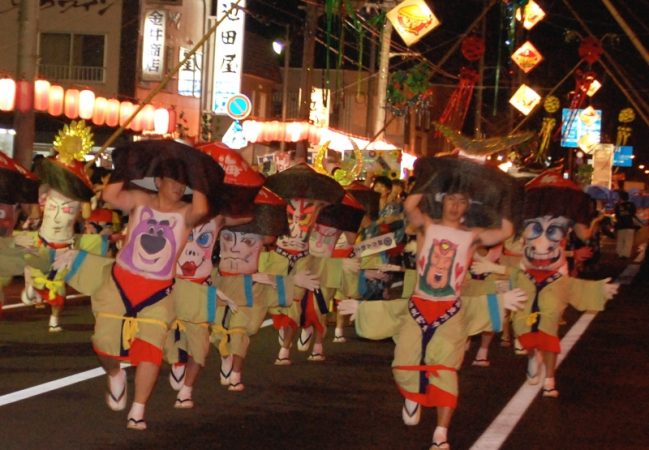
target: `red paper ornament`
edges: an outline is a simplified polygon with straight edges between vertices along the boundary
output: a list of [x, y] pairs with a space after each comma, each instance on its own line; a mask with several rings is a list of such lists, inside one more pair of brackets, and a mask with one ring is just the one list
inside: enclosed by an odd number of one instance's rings
[[598, 60], [603, 52], [603, 48], [598, 40], [592, 37], [587, 37], [581, 41], [578, 51], [579, 56], [591, 65]]
[[475, 61], [479, 60], [484, 53], [485, 49], [485, 45], [484, 41], [481, 37], [475, 36], [467, 36], [462, 42], [461, 47], [461, 51], [463, 55], [467, 60], [471, 61]]

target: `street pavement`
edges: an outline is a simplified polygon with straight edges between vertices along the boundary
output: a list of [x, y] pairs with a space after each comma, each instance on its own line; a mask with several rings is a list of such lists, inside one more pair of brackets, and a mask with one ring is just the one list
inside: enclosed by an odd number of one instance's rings
[[[105, 380], [90, 345], [93, 321], [88, 298], [70, 299], [62, 316], [63, 333], [47, 333], [48, 310], [16, 306], [20, 279], [8, 289], [8, 307], [0, 320], [0, 447], [4, 449], [203, 449], [426, 449], [430, 444], [436, 416], [433, 409], [425, 409], [418, 427], [406, 427], [401, 420], [401, 398], [392, 380], [390, 365], [394, 345], [391, 340], [369, 341], [356, 337], [352, 327], [346, 327], [347, 344], [331, 344], [331, 327], [326, 347], [327, 360], [319, 363], [306, 361], [306, 353], [292, 352], [293, 366], [273, 366], [278, 344], [275, 331], [266, 326], [253, 338], [244, 373], [245, 391], [232, 393], [218, 383], [218, 356], [215, 348], [194, 390], [194, 410], [173, 409], [175, 393], [168, 384], [168, 366], [163, 366], [160, 378], [147, 407], [147, 432], [126, 430], [126, 411], [113, 412], [104, 404]], [[448, 435], [453, 449], [486, 448], [521, 449], [649, 449], [649, 283], [635, 283], [622, 285], [618, 295], [601, 314], [583, 314], [569, 308], [562, 329], [564, 351], [570, 347], [557, 372], [557, 386], [561, 394], [558, 399], [542, 398], [537, 390], [525, 384], [525, 357], [515, 356], [511, 348], [502, 348], [496, 338], [490, 350], [491, 367], [477, 368], [470, 365], [480, 339], [474, 337], [460, 373], [460, 401]], [[598, 275], [617, 277], [627, 269], [629, 261], [613, 258], [609, 241]], [[128, 368], [129, 396], [133, 389], [133, 368]]]

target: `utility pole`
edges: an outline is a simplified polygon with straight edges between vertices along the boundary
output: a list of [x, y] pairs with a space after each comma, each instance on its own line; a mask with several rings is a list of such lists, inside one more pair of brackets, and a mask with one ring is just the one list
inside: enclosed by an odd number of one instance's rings
[[[482, 138], [483, 134], [482, 129], [482, 112], [483, 106], [484, 84], [485, 56], [484, 50], [479, 60], [479, 66], [478, 70], [479, 74], [479, 86], [477, 87], [475, 101], [474, 130], [475, 138]], [[487, 22], [486, 17], [483, 17], [481, 25], [481, 35], [482, 39], [486, 39], [486, 32]], [[484, 7], [486, 10], [487, 4], [487, 0], [484, 0]]]
[[[375, 139], [383, 139], [386, 114], [386, 106], [387, 88], [389, 73], [389, 64], [390, 54], [391, 36], [393, 28], [391, 22], [386, 19], [381, 35], [381, 45], [379, 63], [379, 71], [376, 95], [376, 119], [374, 125], [374, 133]], [[394, 1], [387, 1], [382, 4], [382, 7], [389, 10], [394, 6]]]
[[[285, 26], [285, 38], [283, 51], [284, 51], [283, 69], [282, 98], [282, 102], [281, 117], [282, 123], [286, 126], [288, 100], [289, 67], [290, 59], [290, 49], [291, 45], [290, 34], [290, 28], [287, 23]], [[280, 142], [280, 151], [285, 151], [286, 142], [283, 138]]]
[[[300, 119], [308, 121], [310, 111], [311, 93], [313, 82], [313, 76], [317, 22], [320, 10], [320, 6], [310, 2], [305, 2], [306, 14], [306, 20], [304, 34], [304, 38], [302, 62], [301, 89], [298, 115]], [[306, 156], [307, 150], [305, 145], [296, 145], [296, 160], [301, 161], [306, 161]]]
[[18, 51], [16, 81], [27, 81], [23, 85], [25, 90], [17, 90], [16, 94], [26, 99], [26, 107], [22, 111], [16, 106], [14, 113], [14, 128], [16, 132], [14, 143], [14, 157], [19, 163], [28, 168], [32, 165], [33, 146], [35, 138], [35, 114], [33, 109], [34, 81], [36, 76], [37, 60], [37, 49], [36, 40], [38, 33], [38, 16], [40, 4], [39, 0], [21, 0], [19, 6], [19, 18]]

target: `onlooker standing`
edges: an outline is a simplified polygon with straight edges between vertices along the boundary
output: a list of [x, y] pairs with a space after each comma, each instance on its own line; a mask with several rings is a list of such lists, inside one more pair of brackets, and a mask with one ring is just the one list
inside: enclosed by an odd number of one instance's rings
[[617, 233], [616, 250], [618, 257], [623, 258], [627, 258], [631, 257], [633, 248], [635, 229], [634, 220], [636, 213], [636, 208], [634, 204], [629, 201], [629, 194], [625, 191], [620, 191], [619, 194], [620, 199], [615, 207], [615, 213], [616, 223], [615, 228]]

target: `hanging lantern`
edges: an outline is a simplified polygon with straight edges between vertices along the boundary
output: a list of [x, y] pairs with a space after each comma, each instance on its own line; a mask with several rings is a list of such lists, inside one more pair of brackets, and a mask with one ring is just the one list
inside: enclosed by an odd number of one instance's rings
[[[144, 118], [142, 112], [142, 110], [140, 110], [131, 121], [128, 127], [132, 130], [136, 132], [140, 132], [143, 130], [143, 126]], [[133, 111], [135, 111], [138, 107], [139, 109], [139, 105], [134, 105], [134, 107]]]
[[545, 98], [544, 103], [544, 108], [547, 113], [552, 114], [558, 111], [560, 107], [560, 101], [558, 97], [552, 95]]
[[528, 115], [537, 105], [540, 102], [541, 98], [539, 94], [531, 88], [524, 84], [522, 84], [516, 92], [511, 98], [509, 102], [518, 110], [524, 115]]
[[463, 55], [467, 60], [472, 61], [476, 61], [480, 59], [484, 53], [485, 49], [485, 45], [484, 41], [481, 37], [473, 35], [475, 36], [469, 36], [464, 39], [461, 44], [461, 51]]
[[170, 121], [170, 117], [169, 111], [165, 108], [159, 108], [155, 110], [154, 117], [154, 130], [155, 134], [163, 135], [167, 133], [169, 128]]
[[15, 106], [17, 110], [24, 113], [32, 109], [33, 107], [33, 83], [29, 81], [25, 80], [20, 80], [16, 82]]
[[600, 57], [603, 52], [603, 48], [598, 40], [592, 37], [587, 37], [581, 41], [578, 51], [579, 56], [583, 59], [590, 65], [598, 61]]
[[167, 133], [172, 133], [176, 132], [177, 122], [177, 115], [175, 109], [169, 109], [169, 123]]
[[79, 117], [86, 120], [90, 120], [93, 116], [93, 113], [95, 101], [95, 95], [93, 91], [85, 89], [85, 90], [80, 91], [79, 97]]
[[148, 104], [144, 106], [141, 112], [143, 119], [143, 130], [148, 131], [152, 131], [154, 128], [155, 109], [152, 105]]
[[46, 80], [36, 80], [34, 83], [34, 109], [37, 111], [47, 111], [48, 107], [49, 99], [50, 82]]
[[531, 29], [539, 22], [543, 19], [546, 15], [544, 11], [537, 3], [532, 0], [529, 0], [525, 6], [519, 7], [516, 13], [516, 19], [519, 21], [523, 20], [523, 27], [527, 30]]
[[0, 81], [0, 110], [6, 111], [10, 111], [14, 109], [16, 92], [16, 84], [14, 80], [10, 78], [2, 78]]
[[58, 85], [54, 85], [49, 88], [48, 111], [49, 115], [58, 116], [63, 113], [64, 97], [64, 88]]
[[127, 121], [131, 116], [135, 108], [132, 102], [128, 101], [123, 101], [120, 103], [119, 116], [119, 126], [125, 126]]
[[93, 113], [92, 118], [92, 122], [96, 125], [100, 126], [104, 124], [106, 119], [106, 115], [108, 103], [107, 99], [103, 97], [97, 97], [94, 101]]
[[598, 118], [599, 120], [599, 115], [598, 111], [591, 106], [586, 107], [579, 115], [579, 119], [587, 126], [591, 126]]
[[440, 22], [430, 9], [424, 0], [404, 0], [387, 13], [386, 16], [407, 46], [411, 46], [418, 41], [425, 35], [440, 24]]
[[106, 111], [105, 124], [108, 126], [114, 127], [119, 124], [120, 114], [120, 101], [116, 99], [109, 99], [107, 102], [107, 107]]
[[65, 91], [64, 106], [64, 115], [70, 119], [75, 119], [79, 117], [79, 95], [80, 93], [78, 89], [68, 89]]
[[523, 72], [528, 73], [538, 65], [543, 59], [543, 57], [530, 41], [527, 41], [522, 45], [512, 54], [511, 58]]

